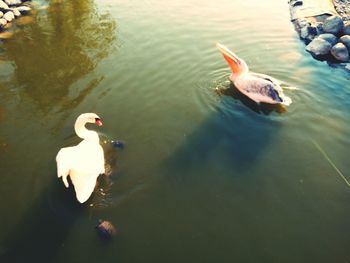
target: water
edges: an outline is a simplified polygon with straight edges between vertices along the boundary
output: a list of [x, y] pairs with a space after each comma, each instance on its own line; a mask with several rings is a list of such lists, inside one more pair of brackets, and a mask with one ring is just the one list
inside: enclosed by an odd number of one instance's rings
[[[319, 145], [336, 167], [350, 180], [348, 168], [350, 117], [350, 90], [348, 73], [312, 59], [305, 51], [289, 19], [288, 5], [284, 1], [272, 0], [259, 3], [253, 0], [239, 1], [164, 1], [146, 0], [68, 1], [39, 2], [40, 9], [31, 24], [18, 26], [12, 39], [2, 44], [0, 54], [0, 168], [0, 255], [2, 262], [180, 262], [350, 262], [348, 225], [350, 217], [350, 189], [315, 144]], [[77, 204], [72, 191], [65, 189], [61, 181], [56, 178], [55, 156], [61, 147], [77, 143], [73, 128], [74, 119], [82, 112], [98, 112], [105, 125], [98, 129], [103, 141], [120, 139], [128, 143], [124, 149], [114, 149], [108, 142], [104, 144], [111, 175], [101, 179], [94, 195], [84, 206]], [[271, 75], [300, 90], [286, 92], [294, 101], [287, 110], [279, 107], [259, 107], [239, 94], [228, 82], [229, 70], [215, 46], [216, 41], [225, 44], [246, 60], [251, 70]], [[120, 231], [112, 243], [104, 243], [97, 236], [94, 227], [100, 217], [112, 221]], [[214, 92], [217, 87], [225, 90], [221, 96]]]

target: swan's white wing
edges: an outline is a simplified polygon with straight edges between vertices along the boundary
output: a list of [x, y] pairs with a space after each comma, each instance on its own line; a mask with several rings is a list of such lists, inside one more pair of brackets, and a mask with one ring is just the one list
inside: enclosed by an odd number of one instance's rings
[[77, 200], [82, 203], [88, 200], [94, 190], [98, 176], [105, 172], [104, 157], [103, 149], [98, 142], [94, 142], [85, 140], [76, 146], [76, 158], [75, 163], [73, 167], [70, 171], [70, 176], [75, 189]]
[[56, 157], [57, 167], [57, 174], [58, 178], [62, 177], [63, 182], [66, 187], [69, 188], [69, 184], [67, 180], [67, 176], [69, 175], [70, 170], [72, 166], [72, 161], [74, 160], [75, 152], [75, 147], [68, 147], [64, 148], [61, 148]]
[[70, 175], [70, 177], [74, 186], [76, 194], [77, 200], [81, 203], [83, 203], [88, 200], [92, 193], [93, 193], [96, 183], [97, 177], [100, 175], [97, 173], [85, 173], [73, 170], [71, 170]]
[[98, 141], [84, 140], [76, 146], [63, 148], [59, 152], [56, 157], [57, 165], [57, 171], [58, 177], [61, 177], [66, 187], [70, 186], [68, 185], [67, 176], [69, 175], [74, 186], [78, 201], [82, 203], [88, 200], [94, 190], [98, 176], [101, 174], [105, 173], [105, 163], [103, 150]]

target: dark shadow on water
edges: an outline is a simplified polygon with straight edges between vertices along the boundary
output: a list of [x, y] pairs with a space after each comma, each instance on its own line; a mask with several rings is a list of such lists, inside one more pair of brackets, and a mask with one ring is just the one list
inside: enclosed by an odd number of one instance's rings
[[215, 113], [211, 115], [190, 134], [186, 138], [185, 142], [170, 158], [166, 160], [163, 167], [165, 172], [171, 171], [175, 171], [176, 176], [192, 176], [194, 171], [201, 171], [214, 174], [219, 173], [231, 173], [231, 171], [244, 171], [253, 167], [257, 159], [262, 156], [279, 132], [283, 115], [279, 115], [286, 111], [283, 107], [279, 105], [258, 104], [241, 94], [231, 83], [230, 88], [219, 90], [219, 95], [224, 95], [222, 101], [217, 105]]
[[86, 205], [82, 205], [75, 201], [74, 192], [73, 187], [67, 191], [62, 184], [54, 179], [49, 187], [36, 198], [25, 214], [22, 219], [14, 228], [6, 241], [4, 254], [0, 256], [0, 262], [51, 262], [63, 246], [66, 238], [78, 218], [87, 211]]

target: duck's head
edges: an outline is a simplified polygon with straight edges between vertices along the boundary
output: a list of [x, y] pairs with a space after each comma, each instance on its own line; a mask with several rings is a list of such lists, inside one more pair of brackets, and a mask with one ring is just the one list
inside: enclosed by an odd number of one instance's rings
[[227, 62], [230, 68], [231, 68], [232, 74], [233, 76], [237, 76], [242, 74], [248, 72], [248, 67], [246, 63], [243, 59], [241, 59], [233, 52], [223, 45], [218, 43], [217, 42], [216, 46], [222, 54]]

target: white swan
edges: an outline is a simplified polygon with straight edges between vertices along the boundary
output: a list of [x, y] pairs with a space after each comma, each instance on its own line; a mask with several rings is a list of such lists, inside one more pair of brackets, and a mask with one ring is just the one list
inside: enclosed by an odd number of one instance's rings
[[69, 185], [66, 177], [69, 175], [74, 186], [77, 199], [81, 204], [88, 200], [94, 190], [98, 176], [105, 173], [105, 162], [103, 149], [99, 143], [99, 137], [97, 132], [84, 128], [86, 123], [94, 123], [101, 127], [102, 123], [98, 115], [94, 113], [84, 113], [77, 118], [74, 127], [77, 136], [83, 139], [77, 146], [61, 148], [56, 157], [57, 167], [57, 176], [62, 178], [64, 184], [68, 189]]

